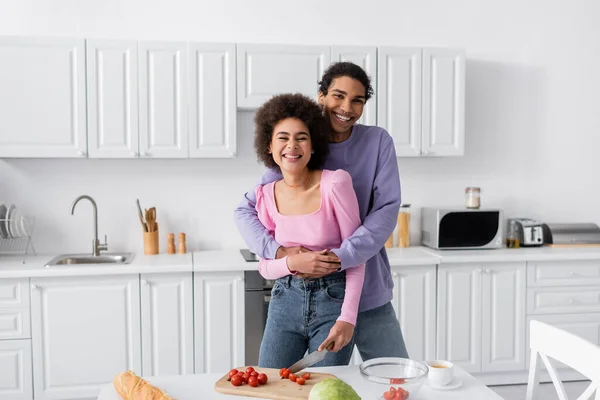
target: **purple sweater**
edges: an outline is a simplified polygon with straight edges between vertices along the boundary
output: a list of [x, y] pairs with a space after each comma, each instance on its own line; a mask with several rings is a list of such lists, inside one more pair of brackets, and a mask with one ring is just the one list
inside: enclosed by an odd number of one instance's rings
[[[392, 299], [393, 282], [391, 276], [390, 267], [384, 244], [395, 228], [400, 204], [400, 183], [397, 162], [393, 140], [387, 131], [380, 127], [355, 124], [351, 136], [345, 142], [329, 144], [330, 153], [323, 167], [330, 170], [344, 169], [351, 175], [355, 192], [357, 196], [362, 224], [353, 235], [344, 241], [339, 249], [331, 249], [342, 261], [342, 270], [366, 263], [366, 274], [359, 308], [359, 312], [373, 309], [382, 306]], [[256, 203], [255, 188], [245, 194], [244, 199], [235, 211], [235, 220], [241, 234], [251, 251], [264, 258], [274, 259], [279, 245], [259, 221], [255, 207]], [[267, 169], [259, 183], [263, 185], [282, 178], [279, 172]]]

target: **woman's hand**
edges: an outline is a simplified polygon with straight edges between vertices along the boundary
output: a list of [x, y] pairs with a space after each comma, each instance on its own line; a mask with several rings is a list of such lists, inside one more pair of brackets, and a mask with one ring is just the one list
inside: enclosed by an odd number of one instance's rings
[[328, 336], [323, 343], [319, 346], [318, 351], [321, 351], [326, 348], [333, 344], [333, 348], [329, 349], [330, 351], [335, 352], [339, 351], [347, 345], [351, 340], [353, 336], [354, 329], [354, 325], [344, 321], [337, 321], [331, 329]]
[[288, 255], [287, 262], [288, 269], [292, 272], [296, 272], [303, 277], [321, 277], [332, 273], [336, 271], [340, 268], [340, 259], [333, 253], [326, 250], [316, 252], [302, 252], [298, 254]]

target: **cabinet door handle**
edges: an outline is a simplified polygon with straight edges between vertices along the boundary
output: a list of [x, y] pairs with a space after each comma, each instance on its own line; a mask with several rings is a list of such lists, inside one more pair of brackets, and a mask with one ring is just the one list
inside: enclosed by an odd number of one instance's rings
[[245, 281], [244, 280], [244, 278], [240, 276], [239, 276], [235, 279], [239, 282]]
[[491, 270], [486, 268], [484, 271], [486, 274], [490, 274], [491, 272]]
[[148, 157], [152, 157], [152, 154], [151, 153], [146, 151], [145, 153], [144, 151], [144, 156]]
[[265, 295], [263, 299], [264, 303], [267, 304], [271, 301], [271, 296], [269, 295]]
[[393, 272], [392, 275], [394, 278], [397, 277], [398, 277], [398, 273], [397, 272]]
[[573, 298], [569, 298], [568, 300], [569, 304], [573, 304], [577, 301]]
[[79, 150], [78, 153], [78, 155], [82, 157], [85, 156], [86, 156], [86, 152], [85, 152], [81, 150]]
[[134, 157], [138, 157], [139, 155], [139, 153], [134, 151], [135, 152], [131, 152], [131, 155]]
[[37, 290], [38, 286], [34, 284], [31, 284], [31, 289], [36, 290]]
[[141, 283], [142, 281], [142, 285], [148, 285], [148, 281], [146, 280], [142, 280]]

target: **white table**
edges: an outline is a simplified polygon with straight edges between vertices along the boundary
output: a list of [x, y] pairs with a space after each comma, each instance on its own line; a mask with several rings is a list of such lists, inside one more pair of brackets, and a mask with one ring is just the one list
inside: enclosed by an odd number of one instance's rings
[[[165, 391], [178, 400], [193, 400], [204, 399], [227, 400], [256, 399], [245, 397], [220, 394], [214, 391], [213, 387], [216, 381], [223, 376], [225, 372], [221, 374], [204, 374], [146, 378], [149, 382]], [[462, 386], [453, 390], [436, 390], [428, 387], [426, 383], [413, 400], [449, 400], [453, 399], [502, 400], [502, 398], [460, 367], [455, 366], [456, 377], [462, 380]], [[389, 386], [373, 383], [361, 376], [357, 366], [345, 366], [308, 369], [312, 371], [330, 373], [350, 384], [363, 400], [375, 400], [382, 396], [383, 392], [389, 389]], [[97, 400], [122, 400], [111, 384], [104, 387]]]

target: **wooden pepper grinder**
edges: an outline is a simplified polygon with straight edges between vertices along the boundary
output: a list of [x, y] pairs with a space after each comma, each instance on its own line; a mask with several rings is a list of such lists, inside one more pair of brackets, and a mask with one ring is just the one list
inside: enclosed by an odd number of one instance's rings
[[169, 233], [168, 236], [168, 248], [167, 250], [168, 254], [175, 254], [176, 252], [174, 236], [174, 233]]
[[185, 254], [187, 250], [186, 249], [186, 234], [184, 233], [179, 233], [179, 242], [178, 253], [181, 254]]

